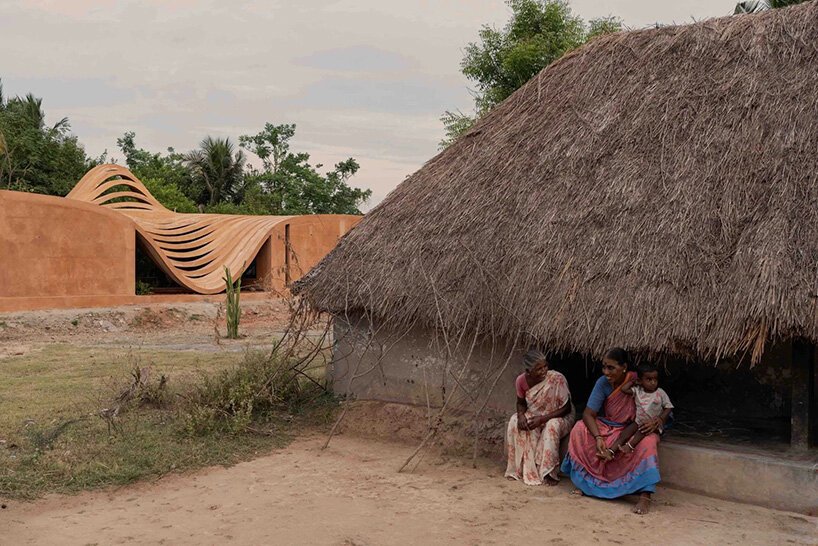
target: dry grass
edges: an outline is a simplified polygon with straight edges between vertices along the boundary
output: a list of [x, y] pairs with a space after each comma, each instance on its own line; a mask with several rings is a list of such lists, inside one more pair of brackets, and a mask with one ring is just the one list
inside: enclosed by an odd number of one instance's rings
[[804, 336], [818, 342], [816, 314], [818, 246], [818, 56], [818, 1], [791, 8], [705, 21], [691, 25], [618, 33], [595, 40], [551, 65], [484, 118], [473, 129], [404, 182], [377, 207], [295, 288], [317, 308], [342, 315], [363, 311], [401, 331], [414, 323], [453, 339], [473, 334], [598, 355], [610, 347], [711, 357], [747, 351], [757, 362], [770, 339]]
[[[258, 391], [264, 362], [275, 362], [257, 353], [156, 352], [145, 350], [125, 351], [57, 345], [23, 356], [0, 360], [0, 497], [33, 498], [49, 492], [68, 493], [94, 487], [116, 485], [213, 464], [233, 464], [287, 443], [291, 431], [301, 425], [325, 425], [332, 415], [334, 405], [331, 397], [309, 396], [309, 408], [301, 404], [282, 405], [280, 412], [269, 406], [241, 417], [242, 427], [225, 428], [222, 413], [210, 417], [220, 422], [208, 427], [201, 392], [228, 392], [237, 406], [245, 407], [244, 394]], [[196, 435], [190, 433], [190, 415], [198, 416]], [[245, 390], [232, 388], [239, 383]]]

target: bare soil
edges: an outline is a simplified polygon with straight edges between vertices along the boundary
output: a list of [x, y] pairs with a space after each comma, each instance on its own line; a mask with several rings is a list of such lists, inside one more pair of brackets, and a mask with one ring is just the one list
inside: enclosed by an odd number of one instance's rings
[[[92, 491], [72, 496], [52, 495], [35, 502], [3, 501], [7, 506], [0, 510], [0, 544], [317, 544], [340, 545], [398, 544], [597, 544], [818, 544], [818, 518], [721, 501], [660, 487], [649, 516], [641, 517], [629, 513], [635, 499], [604, 501], [573, 497], [565, 481], [555, 488], [526, 486], [503, 479], [500, 464], [482, 459], [474, 469], [468, 457], [453, 456], [452, 452], [470, 451], [466, 445], [441, 446], [447, 451], [427, 451], [411, 473], [396, 472], [414, 448], [419, 431], [412, 429], [412, 419], [395, 412], [369, 422], [371, 427], [344, 426], [327, 451], [319, 450], [326, 436], [307, 432], [288, 447], [228, 468], [217, 467], [130, 486]], [[0, 365], [60, 343], [80, 347], [142, 348], [194, 352], [239, 351], [251, 346], [265, 346], [287, 323], [285, 302], [274, 301], [246, 303], [241, 328], [246, 337], [234, 342], [217, 338], [225, 329], [214, 304], [180, 304], [79, 311], [51, 311], [0, 315]], [[402, 439], [404, 443], [391, 443], [383, 439]]]
[[72, 497], [54, 496], [32, 504], [14, 504], [0, 512], [4, 544], [113, 544], [258, 544], [262, 543], [348, 545], [389, 544], [664, 544], [681, 545], [818, 544], [818, 519], [717, 500], [660, 488], [649, 517], [629, 513], [634, 500], [605, 501], [573, 497], [565, 481], [556, 487], [530, 487], [503, 479], [497, 465], [481, 462], [476, 469], [461, 460], [429, 455], [413, 473], [396, 473], [412, 446], [343, 435], [335, 438], [327, 451], [320, 451], [324, 436], [305, 436], [284, 449], [231, 468], [214, 468], [191, 475], [170, 476], [155, 482], [113, 490], [85, 493]]
[[24, 355], [50, 344], [69, 343], [74, 346], [130, 347], [155, 348], [165, 350], [215, 351], [241, 350], [249, 346], [269, 344], [272, 337], [286, 327], [288, 316], [287, 306], [283, 300], [272, 298], [268, 300], [243, 302], [240, 329], [241, 339], [234, 341], [223, 339], [226, 330], [224, 316], [218, 305], [211, 303], [182, 303], [79, 310], [55, 310], [0, 314], [0, 358]]

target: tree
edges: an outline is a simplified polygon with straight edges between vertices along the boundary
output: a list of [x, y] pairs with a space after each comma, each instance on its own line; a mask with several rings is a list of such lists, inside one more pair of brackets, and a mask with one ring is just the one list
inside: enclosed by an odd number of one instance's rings
[[476, 120], [504, 100], [544, 68], [567, 53], [599, 35], [622, 30], [622, 21], [611, 17], [592, 20], [587, 24], [579, 17], [574, 15], [565, 0], [506, 0], [512, 11], [511, 18], [502, 30], [485, 25], [479, 32], [479, 41], [468, 44], [461, 65], [461, 71], [475, 86], [475, 115], [471, 116], [458, 112], [446, 111], [441, 118], [444, 125], [445, 137], [440, 144], [441, 148], [446, 147], [472, 126]]
[[277, 214], [361, 214], [359, 208], [371, 195], [371, 191], [349, 187], [348, 180], [361, 168], [356, 160], [351, 158], [337, 164], [334, 169], [323, 175], [318, 172], [322, 165], [311, 166], [309, 154], [290, 152], [290, 140], [295, 136], [295, 124], [274, 125], [268, 122], [262, 131], [254, 135], [242, 135], [239, 139], [241, 146], [262, 160], [262, 170], [250, 169], [247, 174], [244, 189], [244, 204], [256, 213]]
[[135, 141], [135, 132], [129, 131], [116, 141], [118, 147], [124, 155], [126, 166], [139, 178], [144, 181], [152, 179], [182, 189], [190, 184], [190, 174], [184, 163], [184, 155], [176, 152], [173, 148], [167, 148], [167, 154], [153, 153], [141, 148], [137, 148]]
[[95, 160], [88, 158], [75, 136], [71, 135], [68, 119], [64, 118], [51, 126], [46, 125], [42, 99], [29, 95], [7, 99], [4, 95], [0, 81], [0, 188], [56, 195], [65, 195], [87, 171], [104, 158]]
[[177, 185], [165, 179], [159, 178], [141, 178], [141, 180], [153, 197], [157, 199], [164, 207], [170, 210], [181, 213], [193, 213], [197, 212], [197, 207], [195, 203], [185, 195]]
[[786, 7], [798, 4], [809, 0], [745, 0], [737, 3], [734, 14], [757, 13], [770, 9], [774, 9]]
[[263, 169], [267, 172], [276, 173], [283, 160], [289, 152], [289, 141], [295, 134], [295, 124], [287, 124], [277, 125], [267, 122], [263, 130], [255, 135], [243, 135], [238, 138], [241, 147], [250, 151], [262, 160]]
[[184, 155], [183, 161], [189, 170], [193, 186], [200, 189], [196, 202], [200, 204], [215, 205], [223, 201], [241, 202], [245, 159], [244, 153], [240, 150], [234, 150], [234, 146], [228, 137], [224, 139], [207, 136], [201, 141], [199, 149]]

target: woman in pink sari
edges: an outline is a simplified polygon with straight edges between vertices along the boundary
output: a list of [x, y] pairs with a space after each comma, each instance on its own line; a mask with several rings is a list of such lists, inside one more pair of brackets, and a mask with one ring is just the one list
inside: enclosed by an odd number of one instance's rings
[[522, 480], [526, 485], [558, 484], [559, 454], [560, 439], [568, 434], [574, 422], [574, 414], [567, 382], [563, 375], [555, 371], [549, 371], [546, 357], [539, 350], [531, 350], [524, 357], [525, 372], [514, 381], [517, 393], [517, 413], [512, 416], [508, 424], [506, 437], [507, 457], [507, 468], [505, 474], [509, 479]]
[[622, 392], [621, 388], [627, 379], [636, 377], [634, 372], [628, 372], [629, 359], [625, 350], [617, 348], [608, 351], [603, 360], [603, 376], [597, 382], [591, 394], [582, 419], [571, 431], [568, 452], [561, 466], [562, 472], [568, 475], [581, 494], [608, 499], [639, 493], [640, 499], [633, 512], [644, 515], [649, 511], [651, 496], [660, 480], [658, 461], [658, 430], [662, 424], [643, 425], [642, 430], [645, 436], [630, 453], [616, 453], [611, 448], [624, 427], [635, 419], [635, 405], [632, 396]]

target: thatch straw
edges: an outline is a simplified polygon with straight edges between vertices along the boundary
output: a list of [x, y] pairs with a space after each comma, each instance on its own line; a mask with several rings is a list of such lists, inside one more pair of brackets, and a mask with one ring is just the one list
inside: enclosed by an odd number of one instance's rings
[[364, 308], [375, 317], [406, 325], [415, 320], [431, 328], [482, 328], [485, 333], [512, 338], [522, 331], [554, 348], [597, 354], [614, 345], [653, 351], [693, 351], [706, 357], [749, 350], [757, 359], [770, 339], [804, 336], [818, 342], [815, 304], [818, 287], [818, 3], [811, 2], [791, 8], [705, 21], [690, 25], [615, 34], [598, 39], [549, 66], [482, 120], [467, 134], [395, 189], [296, 287], [315, 307], [337, 313]]

